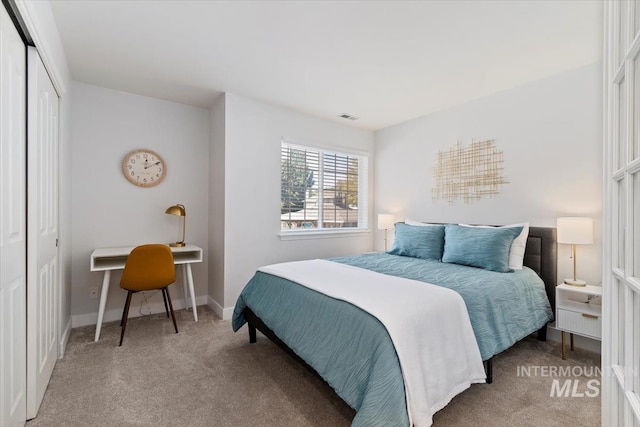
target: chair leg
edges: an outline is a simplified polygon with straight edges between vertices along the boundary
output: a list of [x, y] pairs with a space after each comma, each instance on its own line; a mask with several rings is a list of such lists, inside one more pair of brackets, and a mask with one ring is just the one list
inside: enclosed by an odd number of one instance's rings
[[122, 344], [128, 318], [128, 314], [130, 306], [132, 296], [133, 292], [129, 290], [128, 293], [123, 314], [123, 317], [121, 334], [119, 346], [123, 345]]
[[168, 307], [167, 302], [166, 293], [165, 295], [166, 289], [167, 288], [163, 288], [162, 291], [163, 298], [166, 314], [168, 318], [170, 316]]
[[164, 288], [164, 289], [166, 292], [167, 297], [169, 305], [171, 315], [176, 333], [178, 333], [178, 330], [175, 315], [173, 309], [172, 303], [168, 287]]
[[[123, 308], [123, 311], [121, 319], [120, 325], [122, 328], [125, 319], [125, 315], [126, 311], [127, 303], [126, 304], [127, 298], [125, 301], [125, 304]], [[128, 299], [128, 296], [127, 297]]]

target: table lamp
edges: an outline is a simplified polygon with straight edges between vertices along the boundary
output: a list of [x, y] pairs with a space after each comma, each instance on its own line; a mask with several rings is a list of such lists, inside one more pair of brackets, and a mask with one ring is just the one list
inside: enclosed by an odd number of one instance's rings
[[394, 214], [378, 214], [378, 229], [385, 231], [384, 237], [385, 247], [385, 253], [387, 250], [387, 233], [389, 229], [394, 227]]
[[557, 219], [557, 239], [558, 243], [567, 244], [572, 244], [573, 272], [573, 279], [565, 279], [564, 282], [569, 285], [578, 286], [586, 286], [586, 281], [577, 279], [576, 274], [576, 245], [589, 244], [593, 244], [593, 222], [592, 218], [582, 217], [562, 217]]
[[168, 246], [175, 247], [185, 247], [185, 239], [186, 217], [186, 210], [184, 205], [180, 204], [176, 204], [166, 209], [165, 213], [182, 217], [183, 224], [182, 233], [182, 240], [171, 244]]

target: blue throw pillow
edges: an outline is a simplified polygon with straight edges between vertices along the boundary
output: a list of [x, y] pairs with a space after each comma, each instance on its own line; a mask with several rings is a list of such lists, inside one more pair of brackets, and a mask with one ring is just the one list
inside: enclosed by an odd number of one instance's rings
[[448, 224], [445, 229], [445, 242], [442, 262], [461, 264], [498, 272], [513, 272], [509, 267], [509, 257], [510, 249], [514, 239], [521, 233], [523, 227], [501, 228], [471, 228]]
[[428, 226], [410, 226], [400, 222], [395, 225], [395, 237], [393, 247], [388, 253], [395, 255], [407, 256], [425, 259], [438, 260], [442, 258], [444, 243], [444, 226], [440, 225]]

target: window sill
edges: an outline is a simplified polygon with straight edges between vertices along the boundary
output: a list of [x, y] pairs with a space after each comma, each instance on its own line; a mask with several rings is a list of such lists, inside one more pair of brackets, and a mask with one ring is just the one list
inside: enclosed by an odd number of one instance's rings
[[293, 231], [288, 231], [284, 230], [279, 233], [280, 240], [299, 240], [316, 239], [331, 238], [354, 237], [362, 236], [370, 233], [370, 229], [351, 229], [347, 230], [333, 229], [322, 229], [320, 230], [307, 230], [301, 231], [297, 230]]

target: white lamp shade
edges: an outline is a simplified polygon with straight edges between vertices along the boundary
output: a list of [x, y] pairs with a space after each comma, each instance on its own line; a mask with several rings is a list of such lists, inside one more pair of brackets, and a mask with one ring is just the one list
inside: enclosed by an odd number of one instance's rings
[[394, 226], [395, 221], [394, 219], [394, 215], [392, 214], [378, 214], [378, 229], [383, 230], [392, 229]]
[[558, 243], [569, 244], [593, 244], [593, 219], [586, 217], [562, 217], [557, 219], [557, 239]]

